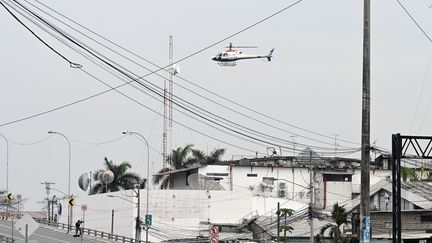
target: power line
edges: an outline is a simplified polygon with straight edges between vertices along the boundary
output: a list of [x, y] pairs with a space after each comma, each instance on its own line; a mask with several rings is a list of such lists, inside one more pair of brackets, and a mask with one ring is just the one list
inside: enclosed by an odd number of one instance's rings
[[[256, 114], [266, 117], [283, 124], [324, 137], [329, 138], [329, 136], [316, 133], [310, 131], [288, 123], [281, 121], [269, 116], [242, 105], [236, 102], [226, 98], [209, 90], [190, 81], [177, 75], [178, 78], [191, 84], [194, 86], [199, 88], [218, 97], [250, 111]], [[158, 65], [150, 61], [123, 47], [101, 35], [71, 19], [46, 5], [38, 1], [37, 2], [46, 8], [68, 20], [84, 29], [97, 36], [134, 56], [151, 64], [167, 72], [169, 72]], [[267, 123], [261, 121], [255, 118], [242, 113], [217, 102], [205, 96], [199, 94], [179, 84], [175, 83], [175, 85], [180, 87], [192, 93], [221, 106], [229, 110], [237, 113], [243, 116], [279, 130], [302, 137], [306, 139], [323, 143], [328, 144], [329, 143], [310, 138], [279, 128]], [[46, 12], [38, 7], [27, 1], [26, 2], [60, 22], [81, 34], [93, 41], [115, 53], [132, 62], [137, 65], [142, 67], [151, 72], [151, 70], [136, 62], [105, 45], [96, 40], [64, 22]], [[155, 74], [165, 79], [166, 79], [157, 73]], [[343, 141], [348, 142], [350, 141], [340, 140]], [[349, 143], [358, 144], [351, 142]]]
[[[42, 19], [36, 15], [35, 15], [30, 11], [33, 15], [43, 21], [43, 19]], [[64, 35], [63, 36], [71, 41], [72, 41], [68, 36]], [[291, 5], [288, 7], [292, 6], [294, 5]], [[281, 10], [281, 11], [285, 11], [283, 10], [285, 9]], [[242, 31], [238, 32], [238, 33], [242, 33], [240, 32]], [[29, 11], [28, 9], [25, 10]], [[53, 28], [52, 26], [49, 27]], [[58, 33], [62, 34], [61, 32]], [[47, 22], [45, 21], [44, 21], [45, 23]], [[80, 46], [81, 48], [83, 47], [81, 46]], [[21, 4], [20, 5], [23, 7]], [[273, 14], [272, 16], [274, 16]], [[57, 29], [56, 31], [58, 31]], [[76, 42], [75, 44], [77, 44]]]
[[[123, 70], [115, 66], [97, 55], [88, 49], [85, 44], [79, 43], [71, 37], [67, 35], [51, 24], [30, 10], [18, 3], [22, 7], [28, 12], [47, 25], [53, 30], [61, 35], [76, 45], [80, 48], [83, 49], [91, 55], [111, 68], [115, 70], [133, 81], [137, 82], [139, 84], [157, 95], [162, 96], [162, 94], [153, 89], [134, 78], [129, 74], [125, 71], [131, 72], [124, 68]], [[239, 135], [243, 136], [256, 141], [269, 144], [275, 146], [281, 147], [281, 146], [270, 141], [258, 138], [239, 131], [226, 126], [216, 122], [212, 119], [207, 118], [199, 113], [188, 107], [175, 101], [173, 102], [175, 104], [185, 110], [207, 121]], [[248, 129], [248, 130], [254, 132], [252, 133], [263, 135], [274, 139], [278, 139], [278, 138], [264, 134], [252, 129], [249, 129], [239, 124], [233, 123], [237, 126]], [[205, 112], [205, 110], [191, 103], [184, 100], [179, 97], [176, 97], [181, 100]], [[212, 112], [206, 112], [209, 114], [215, 116]], [[222, 117], [218, 116], [216, 117], [223, 119]], [[323, 148], [322, 146], [317, 148]], [[151, 82], [150, 84], [154, 86]], [[290, 147], [287, 149], [291, 149]]]

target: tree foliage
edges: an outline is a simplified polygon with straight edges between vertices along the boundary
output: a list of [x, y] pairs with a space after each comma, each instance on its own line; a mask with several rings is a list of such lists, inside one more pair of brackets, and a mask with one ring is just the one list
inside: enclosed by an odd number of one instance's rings
[[420, 181], [420, 177], [417, 173], [415, 169], [416, 168], [412, 168], [402, 167], [401, 170], [401, 174], [402, 180], [406, 182], [407, 181], [415, 182]]
[[[105, 169], [97, 170], [93, 177], [95, 181], [94, 185], [90, 189], [89, 194], [96, 194], [110, 192], [118, 191], [122, 189], [125, 190], [134, 188], [138, 185], [142, 186], [143, 181], [138, 174], [129, 171], [132, 167], [129, 162], [123, 162], [119, 164], [115, 164], [111, 161], [109, 161], [106, 157], [104, 158], [105, 162], [104, 163]], [[114, 175], [114, 179], [112, 183], [108, 184], [105, 184], [98, 175], [108, 170], [112, 171]]]
[[325, 225], [321, 228], [320, 233], [315, 238], [315, 242], [322, 242], [322, 238], [324, 237], [324, 233], [328, 230], [333, 243], [343, 243], [343, 239], [342, 234], [340, 227], [344, 224], [348, 222], [348, 218], [349, 214], [344, 207], [345, 206], [339, 206], [337, 202], [336, 204], [333, 205], [333, 208], [331, 213], [331, 217], [334, 223], [330, 223]]
[[179, 147], [173, 150], [167, 159], [169, 167], [165, 167], [158, 171], [157, 175], [153, 176], [153, 183], [159, 185], [162, 190], [168, 188], [170, 177], [170, 175], [165, 173], [180, 169], [187, 168], [194, 166], [207, 165], [214, 164], [220, 162], [222, 157], [225, 152], [225, 149], [215, 149], [208, 154], [198, 149], [193, 149], [193, 144], [188, 144], [183, 147]]

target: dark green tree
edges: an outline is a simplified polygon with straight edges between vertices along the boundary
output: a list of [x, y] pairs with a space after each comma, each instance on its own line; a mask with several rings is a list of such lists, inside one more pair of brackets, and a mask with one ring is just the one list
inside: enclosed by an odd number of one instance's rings
[[420, 180], [420, 178], [415, 169], [416, 168], [412, 168], [402, 167], [401, 170], [401, 174], [402, 180], [406, 182], [407, 181], [415, 182]]
[[167, 160], [171, 162], [169, 167], [165, 167], [158, 171], [158, 172], [153, 178], [153, 183], [155, 184], [159, 184], [161, 189], [165, 189], [168, 188], [169, 183], [170, 179], [170, 175], [168, 174], [163, 174], [171, 171], [180, 169], [185, 168], [193, 164], [192, 159], [190, 156], [190, 154], [192, 150], [193, 145], [189, 144], [182, 147], [180, 147], [174, 150], [173, 149], [171, 153], [168, 157]]
[[219, 149], [215, 149], [211, 152], [208, 154], [200, 150], [192, 149], [192, 154], [193, 156], [189, 162], [190, 163], [192, 163], [196, 165], [209, 165], [217, 163], [222, 161], [221, 159], [225, 152], [225, 148], [221, 148]]
[[319, 242], [324, 236], [325, 231], [329, 230], [329, 233], [333, 242], [336, 243], [343, 243], [343, 239], [342, 234], [340, 228], [343, 224], [348, 222], [348, 218], [349, 214], [344, 207], [345, 206], [339, 206], [337, 202], [336, 204], [333, 205], [333, 208], [331, 213], [331, 217], [334, 222], [335, 223], [330, 223], [323, 226], [320, 231], [319, 237], [316, 237], [315, 241]]
[[[129, 162], [123, 162], [119, 164], [115, 164], [111, 161], [104, 157], [105, 163], [104, 162], [105, 169], [98, 170], [94, 175], [94, 180], [96, 181], [90, 189], [89, 194], [96, 194], [110, 192], [118, 191], [122, 189], [124, 190], [131, 189], [135, 188], [137, 184], [141, 184], [142, 181], [139, 175], [133, 172], [130, 172], [131, 166]], [[107, 185], [102, 182], [99, 177], [98, 174], [108, 170], [112, 171], [114, 175], [114, 179], [113, 182]]]
[[280, 230], [284, 232], [284, 236], [282, 237], [281, 238], [278, 234], [279, 241], [282, 240], [283, 240], [284, 243], [288, 242], [287, 232], [291, 234], [294, 229], [293, 227], [287, 224], [287, 219], [294, 214], [294, 210], [287, 208], [282, 208], [279, 210], [280, 215], [284, 218], [284, 225], [280, 227]]

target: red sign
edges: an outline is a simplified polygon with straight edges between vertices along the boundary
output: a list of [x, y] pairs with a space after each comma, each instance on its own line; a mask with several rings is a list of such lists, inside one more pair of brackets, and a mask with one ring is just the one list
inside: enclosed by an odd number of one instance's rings
[[219, 243], [219, 241], [217, 237], [211, 237], [209, 241], [209, 243]]
[[212, 226], [209, 228], [210, 240], [209, 238], [209, 243], [219, 243], [218, 232], [219, 234], [219, 227], [217, 226]]
[[87, 205], [86, 204], [82, 204], [81, 206], [81, 210], [84, 211], [88, 210], [87, 209]]
[[217, 236], [219, 232], [219, 228], [216, 226], [211, 226], [209, 230], [210, 235], [214, 237], [218, 237]]

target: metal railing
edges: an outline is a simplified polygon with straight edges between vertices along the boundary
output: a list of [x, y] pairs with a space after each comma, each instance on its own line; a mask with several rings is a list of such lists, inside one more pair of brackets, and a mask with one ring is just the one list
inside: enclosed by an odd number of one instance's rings
[[[106, 239], [125, 243], [145, 243], [145, 241], [141, 240], [137, 241], [133, 238], [123, 236], [109, 233], [98, 230], [91, 229], [87, 228], [81, 228], [82, 230], [82, 234], [85, 235], [93, 236], [98, 237], [102, 239]], [[46, 225], [54, 227], [64, 229], [68, 229], [68, 224], [61, 223], [45, 220], [47, 219], [35, 219], [37, 222]], [[75, 229], [75, 227], [69, 226], [69, 228]]]
[[0, 234], [0, 243], [11, 243], [15, 242], [15, 240], [11, 240], [13, 239], [9, 237], [4, 235]]
[[258, 218], [259, 216], [258, 212], [256, 211], [258, 210], [255, 210], [251, 212], [244, 216], [239, 220], [237, 222], [238, 225], [241, 225], [246, 222], [254, 218]]

